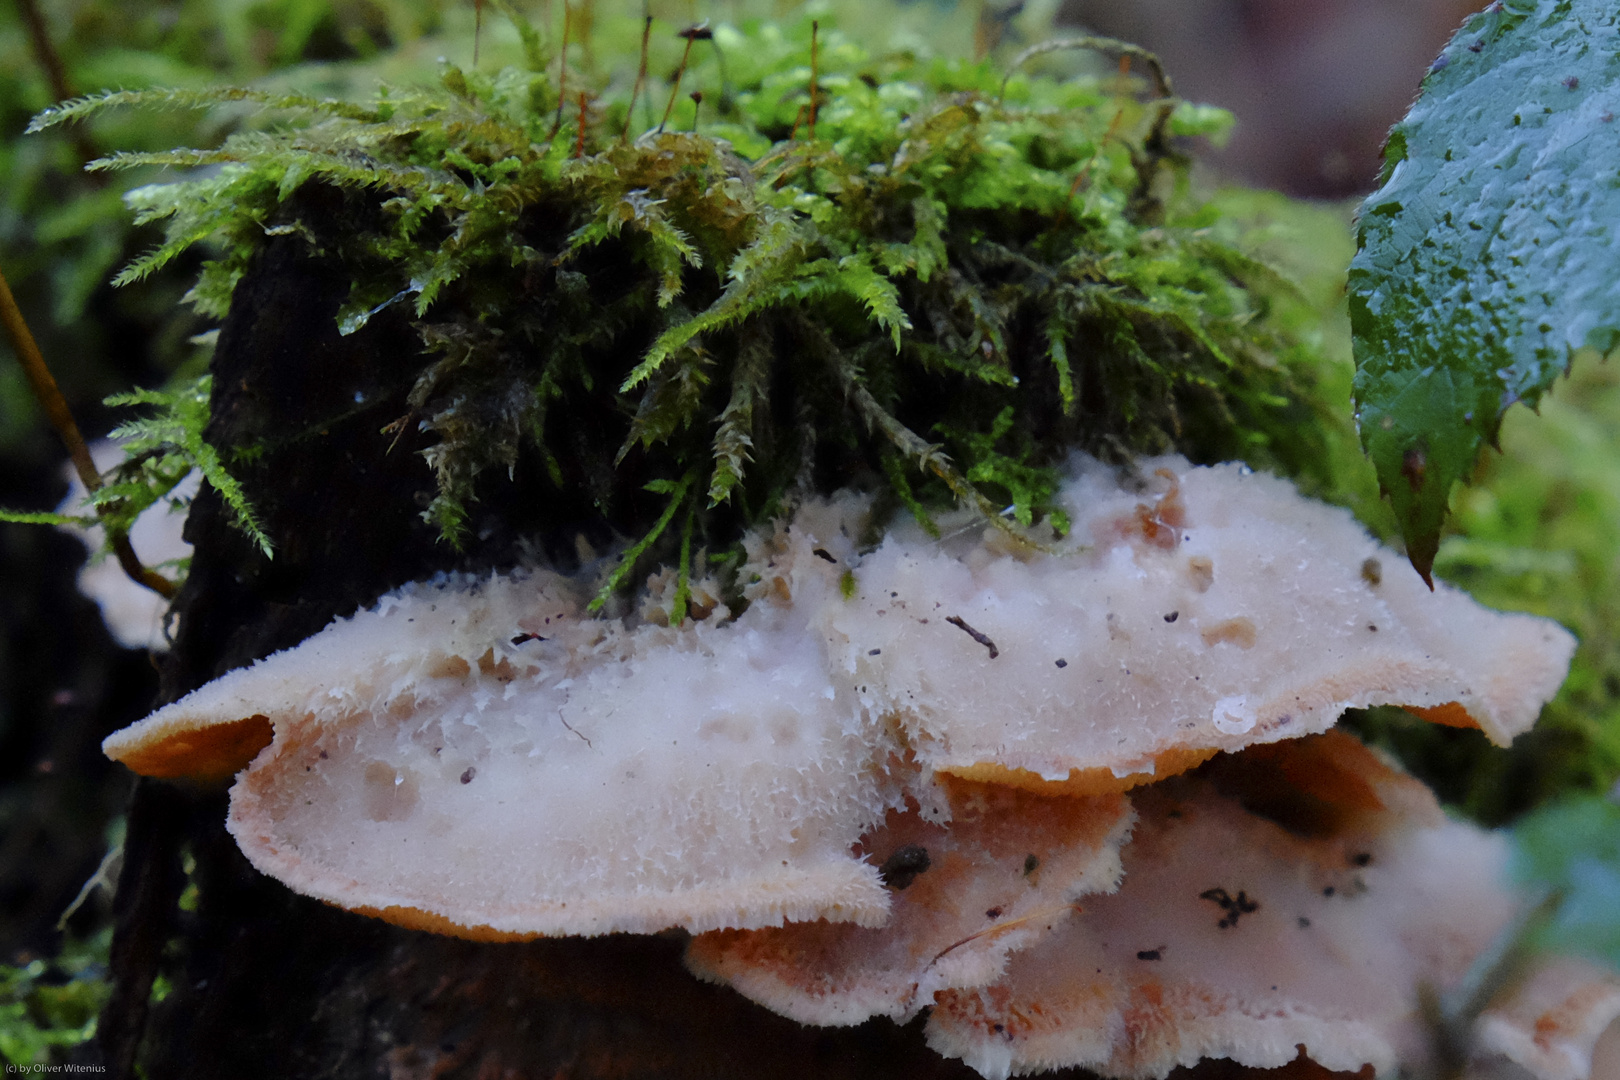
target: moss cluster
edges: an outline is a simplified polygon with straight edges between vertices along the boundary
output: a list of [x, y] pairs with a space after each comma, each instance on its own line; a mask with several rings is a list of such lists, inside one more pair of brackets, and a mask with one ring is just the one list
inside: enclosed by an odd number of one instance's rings
[[45, 127], [116, 104], [201, 107], [245, 99], [284, 118], [272, 129], [233, 135], [219, 149], [114, 155], [104, 166], [174, 165], [199, 170], [184, 182], [141, 189], [130, 198], [142, 220], [166, 222], [167, 241], [123, 272], [134, 281], [206, 239], [218, 245], [190, 298], [204, 314], [223, 316], [234, 287], [268, 234], [308, 234], [287, 204], [308, 183], [361, 191], [376, 210], [336, 243], [354, 284], [339, 320], [348, 333], [391, 305], [410, 305], [424, 347], [404, 418], [437, 437], [427, 453], [439, 490], [426, 514], [454, 544], [478, 491], [532, 453], [557, 487], [588, 491], [612, 522], [617, 463], [639, 454], [666, 508], [632, 551], [721, 550], [797, 491], [861, 483], [922, 517], [954, 501], [1010, 526], [1066, 525], [1050, 507], [1058, 461], [1075, 447], [1109, 457], [1177, 448], [1200, 460], [1242, 458], [1295, 475], [1321, 470], [1330, 418], [1311, 390], [1317, 362], [1276, 311], [1301, 302], [1278, 275], [1240, 250], [1217, 211], [1193, 194], [1180, 140], [1223, 131], [1226, 114], [1178, 101], [1150, 56], [1119, 46], [1154, 75], [1064, 80], [1024, 75], [1021, 66], [870, 54], [826, 25], [753, 23], [687, 30], [687, 57], [661, 110], [641, 90], [645, 70], [604, 76], [561, 65], [538, 34], [512, 12], [530, 63], [488, 76], [446, 65], [437, 88], [383, 91], [365, 105], [247, 91], [117, 93], [66, 104], [35, 121]]

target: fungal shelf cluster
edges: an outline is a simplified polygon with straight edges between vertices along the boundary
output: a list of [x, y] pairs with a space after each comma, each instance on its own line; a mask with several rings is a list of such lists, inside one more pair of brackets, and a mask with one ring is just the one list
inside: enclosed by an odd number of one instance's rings
[[[1422, 1001], [1456, 992], [1526, 907], [1508, 881], [1505, 840], [1445, 816], [1426, 787], [1333, 725], [1346, 708], [1399, 704], [1435, 723], [1475, 726], [1503, 745], [1530, 727], [1566, 673], [1574, 639], [1549, 621], [1488, 611], [1443, 585], [1432, 593], [1341, 510], [1310, 501], [1273, 477], [1165, 458], [1117, 471], [1077, 457], [1061, 498], [1075, 526], [1068, 538], [1020, 538], [967, 522], [937, 539], [903, 522], [869, 545], [869, 501], [852, 493], [804, 503], [791, 518], [748, 539], [740, 613], [698, 582], [700, 619], [668, 626], [670, 575], [655, 575], [635, 617], [587, 616], [588, 583], [543, 570], [412, 584], [294, 648], [219, 679], [106, 741], [107, 753], [148, 776], [235, 777], [228, 825], [250, 861], [300, 892], [407, 926], [487, 940], [686, 929], [690, 970], [807, 1024], [838, 1025], [928, 1012], [928, 1044], [992, 1078], [1075, 1065], [1116, 1077], [1157, 1077], [1208, 1056], [1277, 1067], [1303, 1054], [1333, 1071], [1439, 1065]], [[1465, 1035], [1473, 1059], [1509, 1060], [1543, 1080], [1587, 1080], [1597, 1038], [1620, 1012], [1620, 978], [1571, 958], [1543, 958], [1486, 1004]]]

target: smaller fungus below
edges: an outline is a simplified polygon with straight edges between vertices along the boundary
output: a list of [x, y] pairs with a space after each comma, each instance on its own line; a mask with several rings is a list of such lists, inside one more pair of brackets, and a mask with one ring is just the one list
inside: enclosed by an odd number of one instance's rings
[[[1419, 1007], [1420, 987], [1452, 990], [1513, 918], [1519, 902], [1508, 886], [1506, 840], [1445, 818], [1424, 785], [1391, 768], [1348, 736], [1336, 732], [1280, 746], [1271, 763], [1286, 766], [1295, 746], [1319, 761], [1323, 744], [1375, 794], [1376, 807], [1348, 788], [1333, 830], [1302, 835], [1245, 807], [1244, 795], [1267, 769], [1241, 768], [1242, 776], [1223, 775], [1246, 754], [1223, 757], [1204, 769], [1133, 793], [1140, 821], [1122, 853], [1125, 879], [1117, 893], [1088, 898], [1084, 912], [1058, 926], [1039, 946], [1011, 956], [1004, 976], [987, 987], [939, 992], [927, 1029], [929, 1045], [992, 1078], [1075, 1065], [1117, 1077], [1164, 1077], [1174, 1067], [1217, 1056], [1262, 1069], [1284, 1065], [1299, 1048], [1331, 1071], [1422, 1066], [1431, 1050]], [[1488, 1010], [1478, 1032], [1482, 1048], [1506, 1054], [1544, 1080], [1583, 1080], [1598, 1033], [1620, 1009], [1620, 981], [1589, 968], [1571, 974], [1568, 961], [1556, 960]], [[1251, 897], [1265, 897], [1239, 924], [1218, 928], [1208, 909], [1211, 865]], [[1319, 883], [1336, 879], [1354, 851], [1376, 851], [1366, 889], [1351, 901], [1323, 899]], [[1569, 1045], [1538, 1045], [1538, 1018], [1562, 1004], [1569, 1013]], [[1146, 938], [1163, 942], [1146, 965], [1136, 943]]]
[[[932, 1001], [936, 990], [984, 985], [999, 976], [1009, 953], [1029, 946], [1071, 915], [1075, 899], [1119, 886], [1119, 849], [1135, 816], [1120, 795], [1092, 797], [1043, 796], [1004, 787], [949, 781], [950, 825], [930, 822], [914, 810], [890, 812], [884, 824], [862, 838], [861, 847], [875, 856], [927, 847], [929, 872], [911, 879], [895, 898], [890, 920], [880, 929], [818, 921], [752, 931], [721, 930], [692, 939], [687, 964], [700, 977], [727, 983], [775, 1011], [813, 1025], [857, 1024], [879, 1014], [903, 1022]], [[1042, 874], [1025, 874], [1029, 858], [1038, 858]]]
[[1594, 1055], [1600, 1038], [1620, 1042], [1620, 975], [1572, 957], [1555, 957], [1534, 967], [1510, 993], [1500, 995], [1482, 1012], [1475, 1044], [1481, 1055], [1499, 1055], [1527, 1069], [1540, 1080], [1615, 1080], [1620, 1060], [1613, 1062], [1606, 1074], [1594, 1068]]

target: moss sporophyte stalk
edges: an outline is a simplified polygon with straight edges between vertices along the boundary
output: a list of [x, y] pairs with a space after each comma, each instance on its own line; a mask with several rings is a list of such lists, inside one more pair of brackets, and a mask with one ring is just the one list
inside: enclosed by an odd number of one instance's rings
[[[167, 240], [123, 270], [119, 281], [138, 280], [200, 242], [213, 254], [188, 298], [204, 316], [223, 317], [236, 284], [268, 237], [295, 237], [344, 266], [352, 284], [338, 319], [344, 334], [360, 332], [382, 312], [407, 311], [424, 348], [403, 361], [409, 411], [394, 422], [428, 432], [437, 492], [423, 514], [458, 545], [481, 487], [532, 464], [559, 489], [590, 490], [610, 522], [621, 499], [608, 478], [632, 455], [665, 509], [632, 530], [638, 540], [610, 587], [627, 582], [639, 556], [734, 549], [744, 529], [780, 511], [789, 492], [859, 484], [923, 519], [954, 502], [1014, 528], [1067, 526], [1052, 504], [1059, 462], [1076, 446], [1111, 459], [1180, 447], [1201, 461], [1240, 457], [1293, 474], [1322, 475], [1331, 413], [1313, 394], [1317, 357], [1277, 311], [1300, 302], [1280, 275], [1240, 250], [1219, 212], [1192, 191], [1183, 140], [1225, 132], [1228, 115], [1177, 100], [1154, 60], [1133, 47], [1089, 38], [1070, 44], [1128, 59], [1108, 78], [1061, 79], [1026, 73], [1025, 65], [869, 53], [826, 23], [716, 25], [687, 31], [680, 86], [703, 96], [658, 115], [643, 69], [578, 66], [514, 13], [529, 64], [488, 75], [445, 64], [437, 87], [381, 90], [365, 104], [248, 90], [118, 92], [68, 102], [37, 117], [36, 130], [117, 106], [194, 109], [247, 101], [279, 122], [233, 135], [216, 149], [111, 154], [95, 167], [176, 166], [188, 177], [130, 194], [139, 221], [164, 223]], [[318, 186], [348, 190], [361, 206], [339, 235], [318, 235], [299, 212], [301, 193]], [[249, 530], [251, 507], [223, 488]]]

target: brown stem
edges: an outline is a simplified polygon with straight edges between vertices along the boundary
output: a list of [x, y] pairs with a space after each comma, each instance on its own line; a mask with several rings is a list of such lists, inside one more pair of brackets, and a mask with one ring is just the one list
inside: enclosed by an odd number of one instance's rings
[[810, 93], [808, 124], [808, 134], [810, 142], [814, 142], [816, 137], [815, 133], [818, 110], [818, 49], [819, 21], [812, 21]]
[[[1069, 204], [1085, 183], [1098, 158], [1108, 143], [1116, 137], [1124, 115], [1124, 109], [1117, 109], [1108, 128], [1096, 148], [1078, 172], [1070, 189], [1061, 214], [1066, 218], [1069, 211]], [[1123, 63], [1128, 58], [1121, 58]]]
[[1110, 38], [1093, 36], [1051, 40], [1029, 47], [1011, 61], [1003, 78], [997, 98], [998, 103], [1004, 98], [1007, 86], [1013, 74], [1029, 60], [1055, 51], [1081, 49], [1132, 56], [1145, 62], [1151, 70], [1159, 97], [1163, 99], [1173, 98], [1173, 88], [1160, 60], [1155, 54], [1136, 45]]
[[65, 66], [51, 39], [42, 14], [34, 0], [16, 0], [19, 11], [27, 27], [32, 45], [37, 58], [46, 75], [52, 95], [58, 101], [68, 100], [76, 96], [67, 78]]
[[640, 61], [637, 76], [627, 112], [622, 141], [627, 141], [633, 120], [634, 108], [645, 84], [648, 68], [648, 58], [650, 35], [653, 19], [652, 15], [646, 15], [641, 41]]
[[569, 4], [564, 0], [564, 25], [559, 57], [559, 101], [554, 126], [549, 137], [554, 139], [561, 130], [564, 105], [567, 99], [566, 74], [567, 56], [571, 18], [571, 10]]
[[[2, 272], [0, 272], [0, 319], [37, 400], [67, 449], [75, 470], [88, 492], [94, 492], [102, 486], [99, 473], [68, 406], [31, 333]], [[108, 527], [108, 533], [113, 550], [122, 568], [131, 579], [169, 599], [175, 594], [176, 586], [172, 581], [142, 565], [131, 546], [126, 533]]]
[[[27, 28], [33, 51], [46, 77], [50, 93], [57, 102], [72, 99], [76, 94], [67, 76], [65, 65], [49, 34], [49, 30], [35, 0], [16, 0], [18, 9]], [[83, 129], [73, 127], [67, 134], [77, 156], [85, 163], [102, 156]], [[99, 187], [108, 181], [102, 174], [91, 174], [91, 183]]]
[[585, 157], [587, 113], [587, 93], [582, 90], [578, 96], [579, 113], [578, 118], [578, 130], [574, 155], [576, 159]]
[[689, 31], [682, 34], [686, 37], [686, 43], [680, 64], [676, 71], [670, 97], [657, 131], [662, 134], [674, 107], [688, 62], [693, 43], [696, 38], [696, 34]]

